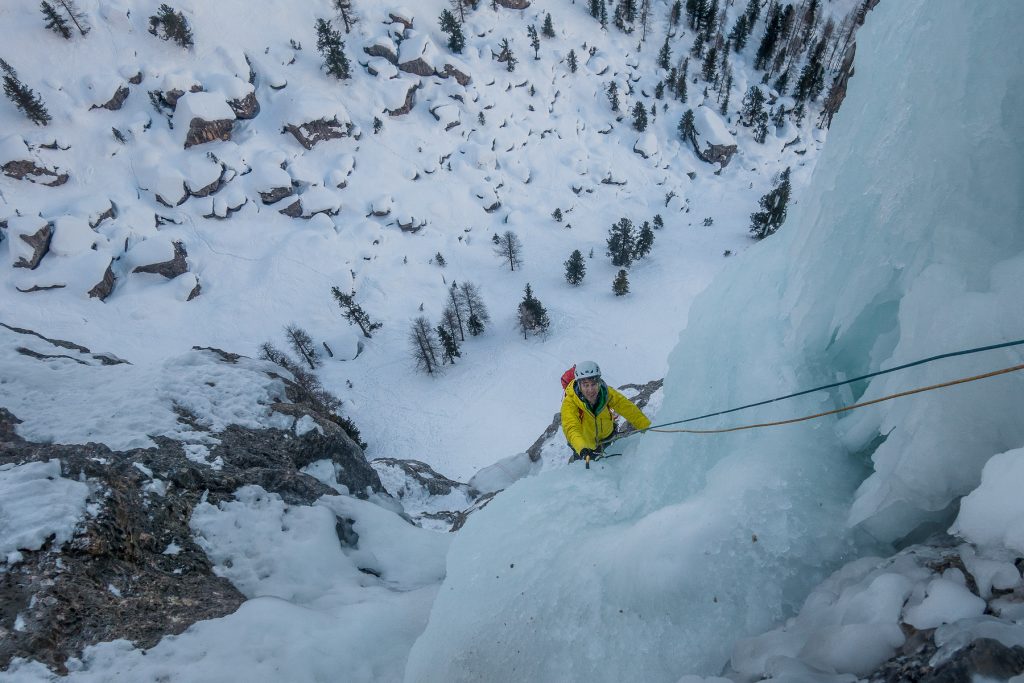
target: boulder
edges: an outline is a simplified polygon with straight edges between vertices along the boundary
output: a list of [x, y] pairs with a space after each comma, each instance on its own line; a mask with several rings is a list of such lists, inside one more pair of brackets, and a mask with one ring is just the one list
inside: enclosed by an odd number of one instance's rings
[[409, 30], [413, 29], [414, 23], [414, 17], [411, 12], [405, 9], [397, 9], [389, 12], [388, 15], [391, 23], [398, 23], [402, 24], [405, 30]]
[[134, 273], [152, 273], [161, 275], [168, 279], [172, 279], [184, 273], [188, 272], [187, 256], [187, 252], [183, 244], [179, 240], [173, 243], [174, 251], [174, 257], [170, 260], [162, 262], [145, 265], [136, 266], [132, 271]]
[[260, 113], [260, 106], [254, 91], [250, 93], [242, 99], [236, 99], [228, 100], [227, 103], [235, 115], [237, 119], [246, 120], [255, 118]]
[[388, 109], [386, 110], [389, 115], [393, 117], [404, 115], [409, 113], [413, 108], [415, 104], [415, 93], [420, 87], [418, 82], [407, 89], [404, 101], [401, 106], [393, 109]]
[[285, 131], [290, 132], [301, 145], [307, 150], [311, 149], [320, 142], [347, 136], [351, 134], [352, 127], [350, 123], [342, 123], [336, 118], [328, 119], [323, 118], [296, 125], [291, 123], [284, 126]]
[[232, 128], [236, 115], [223, 96], [215, 93], [197, 92], [184, 95], [178, 101], [174, 116], [175, 131], [184, 131], [184, 139], [180, 138], [185, 148], [218, 140], [230, 140]]
[[530, 0], [495, 0], [496, 3], [504, 8], [516, 10], [523, 10], [529, 7], [531, 4]]
[[296, 198], [293, 202], [286, 207], [279, 210], [279, 213], [294, 218], [302, 217], [303, 211], [300, 200]]
[[394, 65], [398, 65], [398, 53], [393, 41], [388, 36], [381, 36], [369, 45], [364, 46], [363, 50], [368, 56], [383, 58]]
[[471, 77], [462, 70], [447, 62], [442, 70], [438, 75], [445, 78], [452, 77], [462, 86], [468, 86], [471, 82]]
[[108, 101], [100, 105], [91, 105], [90, 110], [102, 108], [112, 111], [120, 110], [124, 103], [130, 93], [129, 88], [125, 85], [121, 85], [115, 92]]
[[30, 270], [36, 269], [49, 250], [51, 240], [54, 233], [53, 223], [47, 222], [32, 233], [22, 232], [17, 232], [17, 237], [31, 248], [31, 256], [19, 256], [12, 266], [16, 268], [26, 268]]
[[53, 187], [62, 185], [68, 181], [69, 173], [61, 172], [59, 168], [50, 169], [39, 165], [33, 161], [25, 159], [6, 162], [2, 166], [3, 173], [9, 177], [19, 180], [27, 180], [31, 182]]
[[88, 291], [89, 298], [97, 298], [103, 302], [113, 291], [116, 281], [116, 277], [113, 272], [113, 260], [112, 258], [107, 268], [102, 279]]

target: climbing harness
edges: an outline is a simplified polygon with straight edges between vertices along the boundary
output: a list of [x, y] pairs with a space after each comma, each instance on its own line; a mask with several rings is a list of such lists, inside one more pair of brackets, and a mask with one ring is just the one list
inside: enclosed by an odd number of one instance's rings
[[[1024, 339], [1014, 341], [942, 354], [842, 381], [751, 404], [681, 420], [654, 425], [643, 431], [667, 433], [717, 434], [796, 423], [844, 412], [898, 398], [1024, 370], [1024, 364], [1014, 366], [974, 376], [966, 377], [892, 394], [876, 399], [841, 407], [833, 410], [791, 419], [769, 422], [743, 425], [729, 428], [704, 430], [692, 429], [665, 429], [665, 427], [701, 420], [808, 394], [818, 391], [833, 388], [942, 359], [1020, 345], [1024, 345]], [[640, 432], [635, 431], [615, 436], [605, 443], [606, 446], [619, 440]], [[612, 457], [610, 453], [602, 457]]]

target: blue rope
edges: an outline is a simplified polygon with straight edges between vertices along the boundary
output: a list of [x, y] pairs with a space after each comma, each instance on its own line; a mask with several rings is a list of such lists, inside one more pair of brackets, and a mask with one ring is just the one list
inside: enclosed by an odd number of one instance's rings
[[942, 359], [1015, 346], [1024, 345], [1024, 339], [1014, 341], [937, 355], [888, 369], [871, 373], [847, 380], [833, 383], [762, 401], [686, 419], [652, 426], [648, 429], [653, 429], [696, 421], [715, 416], [728, 414], [742, 410], [792, 398], [868, 379]]

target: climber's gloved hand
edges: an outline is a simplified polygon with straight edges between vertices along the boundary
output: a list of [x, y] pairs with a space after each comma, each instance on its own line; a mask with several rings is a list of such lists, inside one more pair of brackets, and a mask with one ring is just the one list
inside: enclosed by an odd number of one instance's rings
[[593, 458], [595, 454], [594, 450], [589, 448], [584, 448], [580, 450], [579, 455], [580, 459], [588, 460]]

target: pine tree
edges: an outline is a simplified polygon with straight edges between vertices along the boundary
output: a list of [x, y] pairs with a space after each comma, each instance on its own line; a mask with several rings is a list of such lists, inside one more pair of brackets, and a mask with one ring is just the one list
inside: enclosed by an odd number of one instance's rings
[[652, 220], [654, 230], [655, 229], [662, 229], [664, 226], [664, 222], [660, 214], [656, 214]]
[[678, 128], [680, 136], [684, 141], [689, 141], [693, 146], [695, 151], [698, 147], [697, 136], [699, 134], [695, 127], [694, 115], [692, 109], [688, 109], [683, 115], [680, 121]]
[[612, 225], [606, 242], [607, 248], [606, 252], [614, 266], [628, 268], [632, 263], [634, 256], [636, 238], [632, 221], [624, 217]]
[[447, 45], [452, 52], [458, 54], [463, 51], [465, 44], [465, 37], [461, 29], [461, 25], [452, 12], [444, 8], [440, 17], [440, 30], [449, 36]]
[[557, 222], [563, 222], [563, 214], [560, 208], [556, 208], [552, 213], [552, 218]]
[[758, 86], [752, 85], [748, 90], [742, 101], [741, 122], [748, 127], [756, 124], [760, 115], [763, 111], [765, 96]]
[[769, 117], [768, 113], [762, 110], [758, 115], [755, 124], [753, 134], [754, 140], [762, 145], [765, 141], [769, 132], [768, 129]]
[[345, 27], [345, 34], [350, 33], [352, 27], [356, 22], [352, 0], [333, 0], [333, 4], [339, 15]]
[[781, 175], [779, 184], [760, 199], [759, 204], [762, 210], [751, 214], [751, 225], [749, 230], [754, 237], [760, 240], [775, 233], [785, 221], [787, 213], [787, 206], [790, 196], [790, 169], [788, 166]]
[[434, 262], [442, 268], [446, 266], [446, 260], [440, 252], [435, 253]]
[[316, 21], [317, 41], [317, 48], [324, 59], [323, 64], [328, 74], [340, 80], [350, 79], [350, 63], [344, 52], [345, 44], [341, 38], [341, 34], [333, 28], [330, 21], [321, 18]]
[[633, 118], [633, 128], [639, 132], [644, 132], [648, 125], [648, 119], [645, 107], [642, 102], [637, 101], [632, 112]]
[[754, 68], [760, 70], [764, 69], [771, 60], [778, 42], [782, 28], [782, 13], [777, 3], [773, 3], [769, 11], [769, 15], [766, 24], [765, 33], [760, 44], [754, 60]]
[[655, 235], [649, 223], [644, 221], [634, 246], [633, 256], [634, 260], [638, 260], [647, 256], [650, 252], [653, 246]]
[[659, 52], [657, 63], [658, 67], [668, 70], [671, 64], [671, 49], [668, 35], [666, 35], [665, 41]]
[[442, 352], [434, 329], [432, 329], [426, 317], [420, 316], [413, 321], [409, 336], [409, 341], [417, 367], [428, 374], [433, 375], [440, 371]]
[[601, 9], [601, 4], [602, 4], [600, 0], [590, 0], [589, 4], [589, 8], [591, 16], [596, 19], [600, 19]]
[[442, 325], [439, 325], [436, 330], [440, 343], [442, 361], [450, 364], [454, 364], [456, 358], [461, 357], [461, 353], [459, 343], [455, 338], [453, 334]]
[[309, 334], [304, 330], [296, 325], [291, 324], [285, 327], [286, 338], [293, 351], [309, 365], [310, 370], [314, 370], [322, 364], [321, 360]]
[[606, 0], [600, 0], [601, 5], [600, 8], [600, 24], [602, 29], [607, 30], [608, 21]]
[[500, 236], [494, 251], [494, 253], [508, 263], [511, 271], [515, 272], [516, 266], [522, 266], [522, 243], [514, 232], [510, 231], [506, 231]]
[[620, 269], [617, 274], [613, 282], [612, 289], [616, 296], [623, 296], [629, 292], [628, 272], [624, 269]]
[[748, 3], [744, 13], [747, 19], [748, 31], [752, 31], [760, 15], [761, 4], [761, 0], [748, 0]]
[[553, 25], [551, 14], [547, 13], [544, 20], [542, 28], [542, 35], [548, 38], [552, 38], [556, 37], [555, 31]]
[[501, 49], [497, 59], [498, 62], [502, 62], [506, 64], [506, 70], [509, 72], [513, 72], [518, 61], [511, 49], [509, 41], [506, 37], [500, 44]]
[[772, 124], [778, 129], [784, 127], [785, 123], [785, 111], [784, 106], [780, 103], [777, 110], [774, 111], [772, 118]]
[[618, 87], [615, 81], [611, 81], [607, 87], [606, 94], [610, 103], [612, 112], [619, 112], [620, 108], [618, 92]]
[[824, 86], [824, 71], [821, 61], [825, 46], [823, 41], [819, 41], [806, 65], [802, 71], [794, 92], [794, 98], [798, 103], [807, 100], [813, 101], [819, 96]]
[[742, 14], [737, 20], [732, 30], [729, 35], [729, 39], [733, 46], [735, 53], [741, 53], [745, 46], [749, 35], [749, 31], [746, 14]]
[[476, 285], [465, 281], [459, 286], [460, 298], [465, 311], [468, 315], [467, 329], [472, 336], [477, 336], [485, 330], [486, 324], [490, 322], [489, 312]]
[[74, 0], [55, 0], [56, 6], [50, 6], [58, 11], [63, 10], [64, 14], [73, 22], [83, 37], [91, 30], [86, 14], [78, 8]]
[[573, 251], [568, 260], [564, 262], [565, 270], [565, 278], [568, 283], [574, 286], [581, 284], [586, 274], [586, 265], [582, 253], [578, 249]]
[[518, 324], [526, 339], [531, 332], [537, 335], [545, 333], [551, 324], [546, 309], [540, 301], [533, 296], [531, 285], [527, 283], [524, 297], [518, 307]]
[[61, 36], [66, 40], [71, 38], [71, 32], [70, 27], [67, 22], [57, 11], [51, 4], [43, 0], [41, 3], [41, 11], [46, 19], [45, 27], [51, 30]]
[[578, 66], [577, 57], [574, 50], [570, 50], [567, 57], [568, 65], [571, 73], [576, 73]]
[[467, 304], [461, 295], [457, 286], [453, 283], [452, 287], [448, 291], [446, 304], [442, 314], [443, 324], [451, 330], [453, 336], [457, 335], [460, 341], [465, 341], [465, 325], [469, 316], [469, 310]]
[[367, 313], [363, 310], [359, 304], [355, 303], [355, 292], [345, 294], [336, 286], [332, 288], [332, 293], [343, 313], [343, 317], [351, 324], [358, 325], [365, 338], [372, 338], [372, 333], [376, 330], [382, 327], [382, 323], [373, 321]]
[[[468, 0], [449, 0], [451, 5], [458, 13], [459, 23], [465, 23], [465, 6]], [[472, 2], [474, 10], [478, 0]]]
[[183, 13], [175, 10], [167, 4], [161, 4], [157, 11], [157, 14], [149, 17], [149, 32], [165, 40], [172, 40], [180, 46], [187, 49], [193, 47], [194, 43], [192, 32], [188, 22]]
[[727, 116], [729, 107], [731, 90], [733, 83], [733, 78], [731, 70], [728, 71], [724, 80], [722, 90], [724, 94], [724, 98], [721, 104], [720, 110], [721, 116]]
[[530, 24], [527, 28], [528, 37], [532, 48], [535, 52], [535, 60], [539, 60], [540, 39], [534, 24]]
[[4, 60], [0, 58], [0, 68], [3, 72], [3, 88], [6, 95], [27, 118], [37, 125], [45, 126], [52, 119], [40, 97], [33, 90], [26, 86], [18, 79], [16, 71]]
[[669, 21], [669, 25], [674, 28], [679, 24], [682, 12], [682, 7], [681, 0], [674, 0], [674, 1], [670, 10]]
[[781, 72], [774, 82], [772, 87], [778, 92], [780, 96], [785, 96], [787, 91], [790, 78], [790, 70], [787, 69]]
[[704, 81], [708, 83], [714, 82], [716, 78], [718, 65], [718, 51], [716, 47], [712, 46], [707, 52], [702, 67], [701, 75]]

